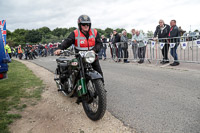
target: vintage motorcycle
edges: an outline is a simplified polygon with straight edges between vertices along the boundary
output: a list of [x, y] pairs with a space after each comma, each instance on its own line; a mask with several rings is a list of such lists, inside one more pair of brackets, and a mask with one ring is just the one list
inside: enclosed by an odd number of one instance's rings
[[46, 49], [42, 49], [41, 54], [42, 57], [46, 57], [47, 56]]
[[[106, 91], [104, 87], [103, 78], [98, 72], [93, 69], [91, 63], [95, 62], [96, 56], [95, 52], [89, 51], [81, 51], [78, 53], [72, 53], [71, 51], [67, 50], [61, 50], [61, 55], [57, 60], [56, 58], [57, 66], [55, 73], [55, 77], [54, 80], [55, 80], [59, 91], [63, 92], [66, 96], [73, 97], [78, 97], [76, 102], [78, 105], [81, 101], [86, 114], [91, 120], [96, 121], [100, 119], [104, 116], [106, 109], [107, 102], [106, 97]], [[74, 57], [70, 59], [69, 55], [75, 55], [75, 59]]]

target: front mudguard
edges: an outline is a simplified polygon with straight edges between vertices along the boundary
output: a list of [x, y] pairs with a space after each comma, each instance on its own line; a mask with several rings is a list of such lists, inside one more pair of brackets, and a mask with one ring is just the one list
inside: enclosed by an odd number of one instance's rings
[[93, 80], [98, 79], [102, 79], [103, 81], [103, 78], [101, 74], [94, 70], [93, 71], [89, 71], [85, 73], [86, 79], [90, 79]]

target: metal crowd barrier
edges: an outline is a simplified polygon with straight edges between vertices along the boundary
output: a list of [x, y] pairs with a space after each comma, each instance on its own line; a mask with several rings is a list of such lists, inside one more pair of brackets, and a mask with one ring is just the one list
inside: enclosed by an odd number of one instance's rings
[[[151, 38], [146, 38], [145, 37], [144, 42], [146, 46], [145, 60], [146, 60], [150, 63], [154, 61], [154, 62], [158, 63], [162, 60], [163, 60], [162, 50], [165, 45], [168, 45], [169, 49], [167, 54], [168, 56], [169, 61], [173, 63], [174, 59], [170, 53], [171, 49], [176, 45], [173, 41], [177, 41], [178, 46], [176, 51], [178, 56], [178, 60], [179, 62], [194, 63], [200, 63], [200, 36], [186, 36], [188, 37], [184, 37], [164, 38], [160, 38], [155, 41]], [[107, 59], [112, 59], [116, 61], [117, 61], [118, 57], [117, 56], [117, 51], [120, 46], [121, 41], [115, 45], [110, 43], [104, 43], [107, 45], [106, 56]], [[128, 45], [128, 60], [135, 60], [133, 56], [132, 44], [131, 40], [129, 40]], [[114, 55], [112, 58], [111, 51], [115, 54]], [[117, 49], [114, 51], [113, 52], [114, 49], [113, 48]]]

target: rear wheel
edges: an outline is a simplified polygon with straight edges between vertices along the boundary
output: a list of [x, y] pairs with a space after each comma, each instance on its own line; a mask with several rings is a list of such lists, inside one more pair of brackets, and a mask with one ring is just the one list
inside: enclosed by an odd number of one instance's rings
[[89, 80], [87, 83], [88, 92], [88, 96], [87, 100], [83, 100], [82, 104], [85, 112], [86, 114], [91, 120], [96, 121], [100, 119], [104, 116], [106, 109], [107, 102], [106, 95], [106, 91], [105, 91], [103, 83], [101, 79], [96, 79], [98, 80]]

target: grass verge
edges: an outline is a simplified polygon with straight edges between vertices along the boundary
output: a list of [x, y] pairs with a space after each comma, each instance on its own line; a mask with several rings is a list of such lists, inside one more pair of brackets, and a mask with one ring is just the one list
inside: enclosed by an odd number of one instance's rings
[[[34, 75], [32, 71], [28, 69], [25, 65], [17, 61], [13, 60], [12, 59], [12, 63], [9, 63], [8, 79], [2, 80], [0, 80], [0, 133], [9, 133], [8, 125], [12, 123], [14, 119], [21, 118], [20, 111], [21, 111], [29, 105], [35, 105], [35, 102], [41, 98], [41, 94], [44, 87], [42, 80], [41, 80]], [[13, 112], [18, 112], [16, 113], [11, 113]]]

